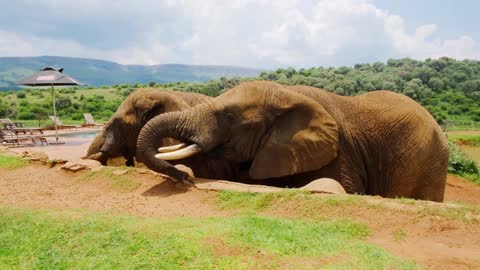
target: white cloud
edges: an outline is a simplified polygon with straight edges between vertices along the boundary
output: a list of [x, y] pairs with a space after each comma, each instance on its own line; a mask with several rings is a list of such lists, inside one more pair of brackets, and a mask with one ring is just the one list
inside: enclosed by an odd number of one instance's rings
[[[233, 0], [229, 1], [215, 0], [196, 1], [192, 0], [172, 0], [166, 1], [140, 0], [133, 2], [125, 0], [98, 1], [94, 0], [76, 1], [45, 0], [41, 1], [23, 0], [28, 5], [46, 10], [57, 16], [70, 19], [75, 18], [81, 23], [82, 19], [97, 20], [101, 23], [112, 23], [112, 31], [122, 31], [115, 24], [122, 17], [134, 26], [135, 35], [125, 32], [125, 44], [120, 44], [114, 49], [96, 48], [94, 44], [87, 45], [74, 35], [67, 38], [40, 37], [32, 34], [20, 34], [8, 30], [0, 31], [0, 53], [4, 56], [49, 55], [53, 51], [58, 55], [99, 58], [112, 60], [127, 64], [184, 63], [238, 65], [260, 67], [290, 66], [299, 67], [326, 65], [351, 64], [361, 61], [385, 60], [390, 57], [433, 58], [447, 56], [459, 59], [469, 58], [480, 59], [480, 46], [471, 36], [465, 35], [444, 39], [435, 38], [436, 33], [441, 30], [435, 23], [416, 26], [413, 31], [407, 31], [404, 20], [401, 16], [377, 7], [369, 0], [314, 0], [310, 1], [290, 0]], [[134, 36], [135, 40], [129, 40], [128, 36]]]
[[4, 52], [3, 56], [33, 56], [48, 55], [108, 59], [117, 61], [124, 64], [157, 64], [159, 60], [164, 63], [174, 62], [180, 59], [173, 50], [154, 41], [144, 43], [144, 45], [139, 45], [127, 48], [111, 50], [104, 50], [87, 47], [75, 41], [67, 40], [60, 40], [48, 39], [30, 35], [22, 35], [15, 33], [0, 30], [0, 51]]

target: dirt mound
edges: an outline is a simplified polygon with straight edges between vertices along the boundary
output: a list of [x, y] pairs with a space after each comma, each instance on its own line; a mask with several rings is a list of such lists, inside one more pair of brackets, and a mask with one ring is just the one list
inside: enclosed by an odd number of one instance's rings
[[66, 172], [57, 168], [50, 168], [40, 165], [32, 165], [18, 170], [10, 171], [0, 170], [0, 204], [5, 204], [37, 208], [85, 208], [95, 211], [109, 211], [143, 216], [164, 217], [179, 217], [183, 216], [200, 217], [225, 215], [224, 212], [217, 211], [213, 205], [207, 202], [213, 194], [197, 190], [189, 190], [186, 196], [186, 190], [177, 189], [175, 185], [157, 176], [134, 172], [130, 173], [128, 179], [124, 176], [113, 174], [116, 171], [76, 173]]

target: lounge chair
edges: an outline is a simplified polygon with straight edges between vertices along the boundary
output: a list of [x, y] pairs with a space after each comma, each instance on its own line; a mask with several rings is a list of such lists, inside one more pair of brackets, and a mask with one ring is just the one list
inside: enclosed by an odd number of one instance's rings
[[27, 127], [22, 127], [24, 126], [20, 123], [15, 123], [8, 118], [3, 118], [5, 119], [0, 119], [1, 124], [2, 123], [4, 131], [5, 130], [9, 130], [13, 131], [17, 134], [21, 133], [25, 134], [30, 133], [32, 136], [34, 133], [38, 133], [43, 134], [43, 129], [41, 128]]
[[93, 118], [93, 116], [89, 113], [84, 113], [83, 115], [85, 119], [85, 121], [83, 125], [81, 126], [88, 127], [102, 126], [102, 124], [96, 123]]
[[54, 123], [54, 125], [50, 126], [48, 126], [48, 129], [55, 129], [55, 124], [56, 124], [58, 129], [68, 129], [75, 128], [79, 128], [82, 126], [76, 125], [64, 125], [57, 117], [53, 116], [49, 116], [49, 117]]
[[3, 129], [4, 130], [0, 130], [0, 139], [3, 145], [9, 145], [9, 144], [14, 147], [17, 146], [19, 147], [23, 142], [27, 141], [31, 141], [30, 145], [31, 144], [37, 144], [37, 141], [39, 141], [43, 147], [44, 144], [48, 146], [48, 142], [47, 142], [46, 138], [32, 135], [20, 135], [14, 131], [13, 130]]

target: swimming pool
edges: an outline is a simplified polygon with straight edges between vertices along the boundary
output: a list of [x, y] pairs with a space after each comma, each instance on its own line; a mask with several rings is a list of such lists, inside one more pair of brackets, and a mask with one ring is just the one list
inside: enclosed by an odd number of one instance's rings
[[71, 138], [95, 138], [96, 136], [100, 131], [98, 130], [93, 130], [95, 131], [91, 131], [77, 132], [73, 133], [59, 134], [58, 137]]

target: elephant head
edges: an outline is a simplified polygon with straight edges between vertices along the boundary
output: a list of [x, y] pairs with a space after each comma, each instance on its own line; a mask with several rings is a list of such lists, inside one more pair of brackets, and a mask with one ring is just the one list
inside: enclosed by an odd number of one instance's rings
[[[286, 87], [276, 83], [259, 81], [243, 83], [211, 100], [187, 110], [159, 115], [153, 118], [142, 128], [137, 141], [137, 159], [142, 160], [146, 166], [158, 172], [167, 174], [177, 179], [189, 178], [186, 174], [177, 170], [165, 160], [183, 159], [196, 154], [213, 152], [220, 153], [222, 157], [244, 168], [251, 179], [266, 179], [286, 176], [318, 169], [326, 165], [336, 158], [339, 139], [338, 125], [329, 113], [320, 105], [309, 98], [290, 90]], [[162, 140], [167, 137], [175, 139], [189, 146], [179, 145], [177, 150], [161, 147]]]
[[[88, 149], [85, 158], [97, 160], [106, 166], [108, 158], [120, 157], [123, 156], [127, 161], [126, 166], [134, 166], [134, 158], [136, 151], [136, 144], [138, 135], [143, 125], [156, 116], [168, 112], [185, 110], [210, 98], [201, 94], [177, 92], [159, 89], [139, 89], [130, 94], [122, 103], [103, 129], [92, 142]], [[163, 141], [163, 145], [167, 145], [172, 142], [167, 139]]]

